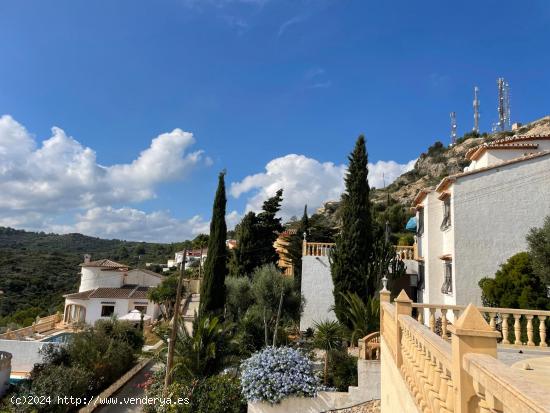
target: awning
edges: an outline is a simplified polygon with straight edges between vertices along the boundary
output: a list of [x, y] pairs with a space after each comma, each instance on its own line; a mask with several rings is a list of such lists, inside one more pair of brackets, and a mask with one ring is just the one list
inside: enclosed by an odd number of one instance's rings
[[411, 217], [408, 221], [405, 228], [407, 231], [416, 232], [417, 228], [417, 224], [416, 217]]
[[[142, 313], [138, 310], [133, 310], [127, 314], [123, 316], [119, 317], [119, 320], [130, 321], [134, 321], [138, 322], [141, 321]], [[144, 314], [143, 315], [143, 319], [144, 321], [152, 319], [151, 318], [151, 316]]]

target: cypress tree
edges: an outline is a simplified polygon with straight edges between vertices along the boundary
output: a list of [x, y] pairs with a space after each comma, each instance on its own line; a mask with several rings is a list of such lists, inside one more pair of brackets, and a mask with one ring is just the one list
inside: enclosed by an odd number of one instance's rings
[[331, 256], [331, 269], [334, 287], [333, 293], [335, 300], [335, 313], [339, 321], [349, 326], [344, 311], [346, 304], [343, 294], [356, 293], [366, 303], [369, 296], [375, 293], [374, 283], [369, 281], [369, 265], [372, 261], [373, 249], [373, 234], [371, 208], [369, 197], [370, 188], [368, 182], [368, 162], [365, 139], [361, 134], [357, 140], [354, 150], [349, 157], [349, 165], [345, 180], [345, 191], [342, 197], [342, 225], [340, 233], [337, 238], [335, 247]]
[[210, 226], [210, 234], [208, 244], [208, 253], [204, 267], [204, 275], [201, 287], [200, 306], [199, 312], [201, 315], [210, 314], [218, 315], [222, 314], [225, 303], [225, 280], [227, 273], [227, 252], [226, 243], [227, 229], [225, 220], [226, 204], [226, 197], [224, 177], [225, 172], [219, 173], [219, 180], [213, 206], [212, 218]]
[[279, 257], [273, 245], [279, 234], [284, 229], [281, 223], [281, 218], [276, 218], [276, 215], [279, 211], [281, 207], [283, 190], [279, 189], [274, 196], [267, 199], [262, 206], [262, 211], [257, 216], [257, 238], [258, 244], [256, 254], [259, 258], [259, 265], [263, 265], [272, 263], [277, 264]]
[[304, 233], [308, 235], [309, 225], [309, 218], [307, 212], [307, 205], [305, 205], [303, 215], [296, 229], [296, 234], [290, 235], [287, 239], [289, 243], [287, 248], [288, 254], [287, 252], [288, 258], [293, 262], [294, 278], [294, 285], [297, 291], [301, 291], [301, 276], [302, 264], [303, 242]]

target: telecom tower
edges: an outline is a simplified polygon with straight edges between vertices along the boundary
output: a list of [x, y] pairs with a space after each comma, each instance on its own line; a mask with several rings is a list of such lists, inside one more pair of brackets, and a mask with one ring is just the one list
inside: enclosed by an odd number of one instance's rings
[[456, 142], [457, 134], [457, 132], [456, 113], [457, 112], [452, 112], [450, 113], [451, 127], [451, 143], [453, 146]]
[[510, 97], [510, 88], [509, 83], [502, 77], [497, 79], [498, 95], [498, 121], [496, 125], [498, 130], [499, 131], [503, 131], [511, 129], [511, 120]]
[[479, 89], [476, 85], [474, 88], [474, 98], [473, 102], [474, 116], [474, 124], [473, 131], [477, 133], [479, 133], [479, 119], [480, 115], [479, 112], [480, 102], [478, 98], [478, 95]]

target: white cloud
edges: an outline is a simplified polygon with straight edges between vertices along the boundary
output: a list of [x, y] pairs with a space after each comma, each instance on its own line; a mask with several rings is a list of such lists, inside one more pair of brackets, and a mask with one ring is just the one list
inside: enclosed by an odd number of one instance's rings
[[300, 23], [305, 20], [305, 16], [295, 16], [291, 18], [282, 23], [279, 27], [278, 34], [277, 32], [277, 37], [281, 37], [290, 27], [299, 23]]
[[59, 212], [77, 208], [90, 208], [118, 203], [137, 202], [153, 198], [155, 194], [155, 187], [162, 183], [185, 178], [193, 168], [212, 162], [199, 150], [190, 153], [189, 149], [195, 142], [193, 135], [176, 128], [171, 132], [162, 134], [152, 140], [150, 147], [141, 152], [139, 156], [130, 163], [107, 166], [100, 165], [97, 161], [95, 151], [86, 147], [57, 127], [53, 127], [51, 137], [38, 144], [25, 128], [7, 114], [0, 118], [0, 205], [0, 209], [26, 212], [39, 211], [52, 211]]
[[[337, 165], [331, 162], [321, 162], [303, 155], [290, 154], [283, 157], [274, 159], [267, 164], [264, 172], [248, 176], [239, 182], [233, 182], [230, 187], [230, 192], [233, 197], [238, 198], [244, 194], [253, 193], [247, 200], [246, 210], [259, 211], [264, 200], [274, 194], [278, 189], [283, 188], [284, 192], [284, 199], [280, 215], [287, 219], [293, 215], [298, 216], [302, 213], [304, 205], [308, 204], [311, 210], [322, 205], [325, 201], [339, 199], [344, 189], [344, 177], [347, 169], [347, 165]], [[369, 164], [369, 183], [375, 187], [382, 187], [384, 178], [386, 185], [390, 183], [403, 173], [413, 168], [415, 161], [411, 161], [406, 164], [399, 164], [393, 161], [379, 161], [373, 164]]]
[[194, 238], [197, 234], [209, 232], [209, 222], [197, 215], [187, 220], [179, 220], [173, 217], [166, 211], [157, 211], [149, 213], [129, 207], [115, 208], [109, 206], [92, 208], [81, 214], [77, 214], [75, 223], [67, 225], [50, 225], [47, 230], [59, 233], [67, 233], [76, 232], [106, 238], [126, 239], [139, 241], [168, 242], [180, 241]]

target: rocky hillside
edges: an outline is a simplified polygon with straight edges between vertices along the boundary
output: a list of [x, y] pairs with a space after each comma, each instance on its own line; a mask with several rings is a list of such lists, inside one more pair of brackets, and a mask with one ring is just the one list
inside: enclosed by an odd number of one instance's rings
[[[382, 203], [387, 201], [388, 194], [395, 201], [405, 206], [409, 206], [416, 195], [423, 188], [435, 187], [445, 176], [460, 172], [470, 163], [465, 158], [465, 153], [471, 148], [485, 142], [490, 142], [505, 136], [522, 135], [533, 135], [550, 134], [550, 115], [543, 118], [522, 126], [515, 131], [502, 132], [491, 134], [482, 134], [468, 133], [458, 140], [456, 145], [446, 146], [440, 142], [435, 143], [425, 152], [420, 154], [413, 170], [403, 174], [384, 190], [376, 189], [372, 191], [372, 200], [376, 203]], [[317, 212], [328, 217], [333, 221], [337, 221], [339, 205], [339, 201], [328, 201]]]

